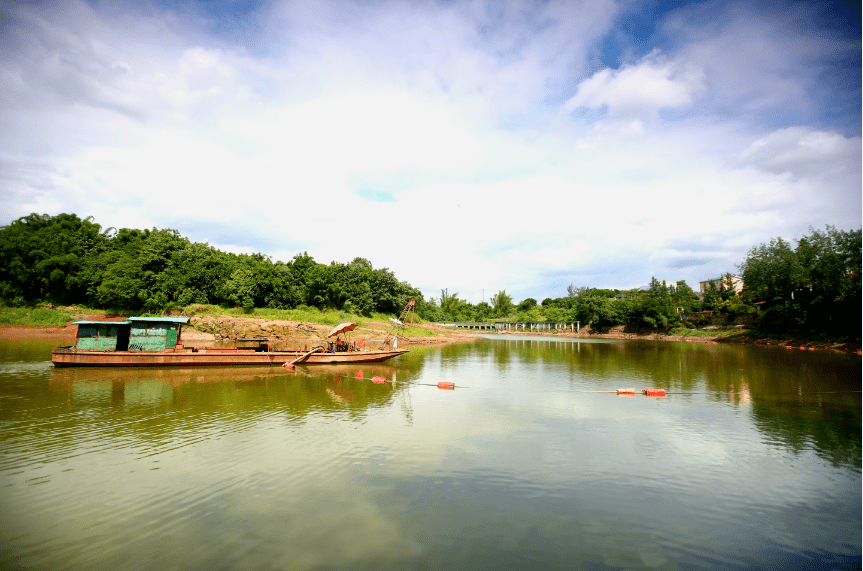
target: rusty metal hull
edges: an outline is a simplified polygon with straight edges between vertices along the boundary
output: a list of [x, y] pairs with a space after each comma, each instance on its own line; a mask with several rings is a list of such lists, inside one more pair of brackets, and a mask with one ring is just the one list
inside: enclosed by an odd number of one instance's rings
[[[293, 351], [276, 351], [268, 352], [211, 350], [201, 349], [194, 351], [189, 349], [163, 352], [95, 351], [84, 351], [64, 347], [53, 350], [52, 361], [55, 366], [106, 366], [110, 367], [151, 366], [233, 366], [254, 365], [258, 366], [279, 365], [292, 361], [305, 353]], [[315, 353], [308, 356], [301, 364], [342, 364], [382, 362], [407, 352], [409, 350], [393, 350], [389, 351], [367, 351], [324, 353]]]

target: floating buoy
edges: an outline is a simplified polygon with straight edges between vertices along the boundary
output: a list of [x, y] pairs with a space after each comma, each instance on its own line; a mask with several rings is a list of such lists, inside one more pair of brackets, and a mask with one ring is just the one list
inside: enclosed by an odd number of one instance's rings
[[285, 363], [281, 366], [289, 370], [295, 370], [296, 368], [297, 367], [293, 364], [288, 362]]
[[439, 389], [450, 390], [454, 390], [455, 386], [455, 382], [448, 382], [442, 381], [437, 384]]
[[793, 348], [790, 346], [786, 346], [786, 349], [790, 349], [789, 350]]
[[647, 388], [642, 391], [645, 396], [652, 397], [665, 397], [666, 395], [665, 389], [657, 388]]
[[635, 395], [637, 389], [633, 388], [627, 388], [625, 389], [617, 389], [617, 394], [620, 395]]
[[363, 370], [360, 370], [356, 372], [355, 377], [356, 379], [361, 380], [364, 378], [364, 374]]
[[805, 346], [801, 346], [800, 349], [800, 350], [805, 351], [806, 349], [806, 347]]
[[858, 356], [863, 355], [863, 350], [858, 350], [857, 353]]
[[387, 379], [384, 377], [376, 375], [372, 377], [371, 381], [376, 384], [381, 384], [385, 383]]
[[690, 343], [693, 341], [691, 340], [686, 340], [686, 342]]

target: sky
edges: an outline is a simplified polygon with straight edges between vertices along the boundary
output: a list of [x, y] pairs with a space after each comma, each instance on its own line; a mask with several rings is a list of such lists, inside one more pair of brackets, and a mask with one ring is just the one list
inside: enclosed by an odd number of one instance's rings
[[236, 253], [259, 252], [285, 262], [305, 251], [321, 264], [365, 258], [432, 297], [444, 289], [475, 305], [503, 289], [516, 300], [565, 297], [568, 286], [628, 289], [658, 280], [696, 282], [737, 270], [749, 249], [778, 236], [790, 241], [829, 224], [845, 230], [861, 228], [861, 15], [859, 3], [744, 1], [462, 1], [458, 0], [186, 1], [0, 2], [0, 226], [31, 213], [89, 215], [105, 228], [173, 228], [191, 240]]

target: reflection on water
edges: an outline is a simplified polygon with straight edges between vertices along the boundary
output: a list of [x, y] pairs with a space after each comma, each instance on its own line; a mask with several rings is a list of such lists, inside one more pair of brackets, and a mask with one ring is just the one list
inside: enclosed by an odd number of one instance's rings
[[[192, 568], [598, 568], [739, 568], [860, 567], [861, 380], [859, 358], [751, 347], [653, 342], [595, 342], [493, 336], [475, 343], [418, 349], [385, 364], [304, 367], [294, 374], [278, 367], [161, 369], [52, 368], [49, 342], [0, 342], [0, 567], [92, 569], [185, 567]], [[666, 387], [668, 398], [620, 397], [608, 392], [623, 387]], [[455, 382], [455, 391], [438, 390], [439, 381]]]

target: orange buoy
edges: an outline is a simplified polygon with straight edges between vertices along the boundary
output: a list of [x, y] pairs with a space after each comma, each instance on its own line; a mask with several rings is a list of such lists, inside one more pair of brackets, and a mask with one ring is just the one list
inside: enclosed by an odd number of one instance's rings
[[800, 350], [805, 351], [806, 349], [806, 347], [805, 346], [801, 346], [800, 349]]
[[454, 390], [455, 386], [455, 382], [448, 382], [442, 381], [437, 384], [439, 389], [452, 390]]
[[665, 397], [666, 395], [665, 389], [657, 388], [647, 388], [643, 390], [643, 394], [649, 397]]
[[296, 368], [294, 364], [287, 362], [283, 364], [282, 363], [282, 367], [287, 369], [290, 370], [295, 370]]
[[364, 378], [364, 374], [363, 370], [356, 371], [355, 378], [361, 380]]
[[625, 389], [617, 389], [617, 394], [620, 395], [635, 395], [637, 389], [633, 388], [627, 388]]
[[686, 342], [690, 343], [693, 341], [688, 339], [687, 338]]
[[385, 383], [387, 379], [385, 377], [374, 375], [371, 379], [372, 382], [376, 384], [381, 384]]

